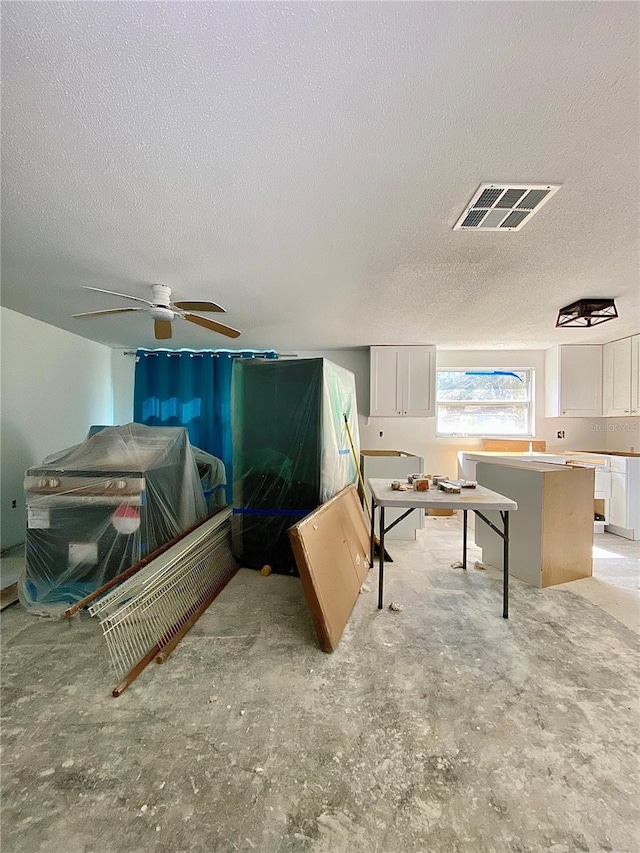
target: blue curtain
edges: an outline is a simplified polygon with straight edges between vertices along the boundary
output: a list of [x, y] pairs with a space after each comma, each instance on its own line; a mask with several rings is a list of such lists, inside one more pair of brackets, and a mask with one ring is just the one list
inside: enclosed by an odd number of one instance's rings
[[278, 358], [275, 351], [189, 351], [147, 350], [141, 349], [136, 352], [134, 391], [134, 421], [151, 426], [183, 426], [187, 428], [190, 442], [222, 460], [226, 468], [227, 482], [227, 503], [232, 502], [232, 490], [231, 378], [233, 361], [238, 358]]

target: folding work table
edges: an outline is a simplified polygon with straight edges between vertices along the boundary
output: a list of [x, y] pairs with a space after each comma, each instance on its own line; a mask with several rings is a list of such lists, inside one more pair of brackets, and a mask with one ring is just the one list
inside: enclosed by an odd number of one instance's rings
[[[481, 486], [471, 489], [464, 489], [458, 494], [450, 494], [435, 488], [422, 492], [414, 490], [392, 490], [390, 481], [386, 479], [367, 479], [372, 496], [370, 561], [373, 566], [375, 534], [375, 509], [379, 506], [380, 524], [378, 609], [383, 608], [384, 558], [384, 535], [403, 519], [416, 509], [423, 512], [427, 509], [433, 508], [463, 510], [463, 546], [462, 569], [467, 570], [467, 515], [470, 510], [503, 539], [503, 618], [508, 618], [509, 539], [509, 512], [517, 509], [517, 503], [509, 498]], [[406, 512], [385, 528], [385, 507], [406, 508]], [[499, 511], [503, 526], [502, 530], [484, 515], [482, 511]]]

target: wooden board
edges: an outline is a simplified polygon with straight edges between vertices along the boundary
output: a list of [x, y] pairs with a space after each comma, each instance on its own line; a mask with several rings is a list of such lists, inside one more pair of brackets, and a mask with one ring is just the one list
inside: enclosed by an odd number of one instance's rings
[[316, 632], [323, 651], [331, 652], [337, 647], [369, 569], [370, 531], [355, 486], [350, 485], [291, 528], [288, 533]]
[[18, 601], [18, 592], [17, 583], [15, 583], [1, 590], [0, 595], [0, 610], [2, 610]]
[[361, 451], [361, 456], [383, 456], [381, 457], [389, 456], [410, 457], [415, 455], [404, 451], [392, 450], [373, 450], [365, 449]]
[[508, 452], [529, 451], [531, 444], [531, 450], [538, 452], [546, 452], [546, 441], [512, 440], [485, 439], [483, 442], [483, 450], [494, 452], [499, 451]]

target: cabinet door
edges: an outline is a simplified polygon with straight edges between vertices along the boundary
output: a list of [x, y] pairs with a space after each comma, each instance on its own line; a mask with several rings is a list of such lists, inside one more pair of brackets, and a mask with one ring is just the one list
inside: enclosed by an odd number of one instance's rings
[[628, 528], [627, 517], [627, 475], [621, 473], [611, 472], [611, 495], [609, 503], [608, 512], [607, 523], [623, 528]]
[[402, 372], [404, 383], [403, 406], [403, 414], [407, 416], [422, 417], [435, 417], [435, 347], [429, 346], [410, 346], [402, 348]]
[[560, 352], [560, 416], [579, 417], [596, 417], [602, 415], [602, 345], [562, 345]]
[[630, 414], [631, 406], [631, 388], [632, 342], [631, 337], [619, 340], [603, 345], [603, 415], [608, 416], [624, 416]]
[[636, 415], [640, 414], [640, 334], [631, 337], [631, 414]]
[[402, 390], [403, 386], [400, 361], [400, 348], [387, 346], [370, 347], [370, 416], [401, 416], [403, 411], [402, 404]]

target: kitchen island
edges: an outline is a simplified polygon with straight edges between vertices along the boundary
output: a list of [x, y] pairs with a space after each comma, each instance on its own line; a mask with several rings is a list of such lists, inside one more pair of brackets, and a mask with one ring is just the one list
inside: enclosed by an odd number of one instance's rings
[[466, 479], [476, 479], [476, 466], [478, 462], [491, 461], [497, 464], [508, 464], [518, 461], [528, 464], [538, 463], [556, 465], [582, 465], [595, 468], [594, 492], [594, 512], [600, 520], [595, 521], [594, 532], [601, 533], [606, 531], [633, 540], [640, 540], [640, 453], [618, 451], [561, 451], [551, 452], [459, 451], [458, 456], [458, 475]]
[[[514, 514], [510, 535], [511, 547], [510, 574], [538, 588], [592, 576], [594, 468], [516, 459], [489, 459], [485, 457], [476, 462], [476, 478], [479, 484], [509, 497], [518, 503], [518, 512]], [[502, 553], [483, 527], [475, 526], [475, 542], [482, 550], [484, 563], [498, 567], [502, 566]]]

